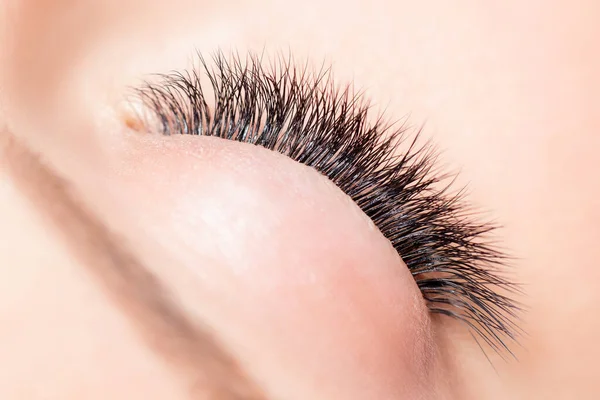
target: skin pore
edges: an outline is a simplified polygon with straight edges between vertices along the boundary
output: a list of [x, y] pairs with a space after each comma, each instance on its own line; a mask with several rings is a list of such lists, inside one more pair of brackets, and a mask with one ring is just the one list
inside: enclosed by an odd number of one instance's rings
[[[179, 309], [224, 352], [265, 395], [277, 398], [371, 398], [528, 399], [597, 398], [600, 385], [593, 377], [599, 353], [598, 285], [598, 223], [595, 149], [599, 149], [599, 61], [597, 54], [597, 2], [494, 2], [355, 2], [200, 2], [178, 1], [118, 2], [17, 1], [1, 8], [0, 112], [4, 144], [8, 135], [69, 185], [76, 206], [84, 207], [165, 286]], [[443, 151], [443, 162], [461, 170], [459, 183], [469, 183], [469, 200], [489, 211], [506, 227], [499, 233], [504, 246], [517, 256], [513, 273], [525, 286], [527, 312], [521, 323], [528, 334], [514, 350], [519, 360], [505, 362], [491, 355], [495, 371], [465, 331], [451, 322], [429, 318], [409, 273], [381, 235], [343, 194], [316, 173], [276, 154], [231, 143], [135, 135], [123, 129], [120, 103], [128, 86], [137, 84], [146, 74], [186, 68], [195, 49], [208, 53], [218, 49], [271, 54], [288, 51], [300, 62], [332, 63], [335, 79], [342, 84], [352, 81], [395, 119], [410, 111], [414, 125], [426, 120], [425, 131]], [[68, 220], [52, 217], [47, 203], [65, 201], [40, 194], [42, 185], [17, 173], [4, 145], [0, 189], [0, 398], [188, 398], [208, 393], [190, 384], [189, 368], [201, 375], [202, 362], [181, 360], [171, 351], [159, 352], [151, 343], [168, 344], [176, 333], [152, 339], [147, 321], [139, 324], [92, 269], [99, 257], [84, 258], [79, 250], [88, 242], [69, 232]]]

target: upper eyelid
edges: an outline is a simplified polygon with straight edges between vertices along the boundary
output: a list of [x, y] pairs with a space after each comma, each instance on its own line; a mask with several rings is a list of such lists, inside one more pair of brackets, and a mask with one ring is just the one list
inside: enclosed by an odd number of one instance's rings
[[[514, 292], [520, 289], [502, 273], [508, 257], [493, 245], [490, 234], [497, 226], [474, 219], [472, 209], [464, 200], [462, 191], [453, 191], [446, 178], [435, 173], [436, 151], [430, 144], [418, 145], [418, 134], [411, 138], [403, 127], [393, 128], [381, 116], [370, 122], [369, 103], [346, 87], [338, 90], [326, 69], [313, 74], [304, 69], [294, 69], [291, 58], [281, 58], [267, 69], [258, 57], [252, 55], [244, 61], [216, 53], [213, 67], [200, 55], [200, 67], [186, 71], [160, 75], [158, 80], [134, 89], [135, 93], [148, 112], [139, 116], [146, 128], [164, 134], [195, 134], [215, 136], [259, 145], [282, 153], [299, 162], [313, 167], [333, 181], [356, 202], [392, 243], [411, 271], [432, 311], [457, 318], [467, 324], [475, 334], [496, 351], [511, 351], [507, 341], [515, 341], [520, 331], [517, 322], [520, 307], [513, 299], [499, 292]], [[207, 90], [213, 92], [214, 102], [204, 96]]]

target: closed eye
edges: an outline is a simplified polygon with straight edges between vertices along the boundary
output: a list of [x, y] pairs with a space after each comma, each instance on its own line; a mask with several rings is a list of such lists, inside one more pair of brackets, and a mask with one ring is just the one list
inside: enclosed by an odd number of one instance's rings
[[328, 72], [309, 73], [307, 69], [295, 69], [289, 60], [279, 62], [266, 69], [257, 57], [249, 56], [246, 61], [218, 53], [210, 64], [200, 55], [199, 66], [191, 70], [161, 75], [134, 90], [146, 108], [139, 116], [146, 130], [164, 135], [186, 134], [217, 137], [256, 145], [278, 152], [315, 169], [332, 181], [356, 203], [391, 243], [408, 267], [431, 312], [456, 319], [467, 325], [475, 338], [500, 353], [510, 352], [509, 342], [516, 340], [519, 330], [517, 323], [519, 307], [510, 295], [519, 289], [505, 274], [508, 257], [492, 243], [496, 225], [480, 220], [480, 216], [465, 200], [464, 190], [454, 188], [452, 175], [440, 172], [436, 164], [437, 154], [431, 143], [421, 144], [420, 133], [411, 134], [402, 126], [395, 126], [379, 116], [372, 121], [369, 102], [363, 97], [352, 92], [349, 86], [338, 90]]

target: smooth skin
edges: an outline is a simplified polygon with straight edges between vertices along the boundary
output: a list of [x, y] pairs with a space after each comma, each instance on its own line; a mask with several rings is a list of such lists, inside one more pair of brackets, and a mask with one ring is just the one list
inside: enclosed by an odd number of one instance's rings
[[[210, 2], [159, 0], [120, 2], [15, 1], [0, 7], [0, 123], [69, 182], [80, 198], [166, 282], [189, 313], [206, 323], [270, 397], [290, 399], [438, 399], [597, 399], [600, 395], [596, 364], [600, 356], [599, 282], [600, 194], [597, 153], [600, 148], [600, 58], [598, 52], [600, 5], [597, 1], [411, 2], [384, 1]], [[428, 316], [415, 283], [385, 239], [347, 197], [314, 171], [261, 149], [204, 138], [165, 138], [134, 133], [124, 127], [126, 86], [138, 83], [146, 74], [186, 68], [195, 50], [208, 54], [216, 50], [265, 53], [265, 58], [291, 53], [299, 65], [330, 63], [337, 82], [361, 88], [391, 119], [408, 119], [443, 150], [442, 164], [460, 172], [459, 184], [469, 183], [471, 201], [504, 226], [497, 235], [516, 258], [512, 272], [525, 291], [522, 327], [527, 333], [513, 349], [518, 361], [491, 356], [494, 368], [459, 325]], [[60, 227], [44, 218], [43, 204], [31, 200], [3, 160], [0, 176], [0, 399], [190, 399], [189, 383], [144, 344], [128, 319], [87, 271]]]

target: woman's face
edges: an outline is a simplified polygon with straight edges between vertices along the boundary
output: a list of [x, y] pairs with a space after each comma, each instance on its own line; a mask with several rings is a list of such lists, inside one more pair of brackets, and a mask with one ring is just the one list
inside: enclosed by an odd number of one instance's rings
[[[592, 399], [600, 396], [596, 364], [600, 357], [599, 274], [598, 152], [600, 148], [599, 3], [594, 1], [494, 2], [425, 2], [310, 0], [298, 2], [101, 1], [19, 1], [0, 6], [0, 145], [0, 399], [160, 399], [211, 398], [352, 399]], [[510, 296], [523, 305], [518, 324], [525, 333], [516, 344], [508, 339], [509, 352], [479, 346], [462, 323], [432, 314], [408, 269], [366, 215], [324, 176], [281, 155], [221, 139], [147, 134], [131, 112], [144, 106], [130, 97], [131, 89], [153, 74], [191, 68], [197, 51], [208, 57], [219, 49], [225, 54], [258, 54], [264, 67], [282, 57], [298, 69], [330, 66], [336, 86], [352, 85], [373, 101], [372, 121], [382, 109], [389, 120], [405, 120], [442, 151], [437, 164], [451, 172], [460, 170], [456, 186], [468, 184], [467, 201], [503, 227], [493, 235], [514, 259], [506, 272], [523, 290]]]

